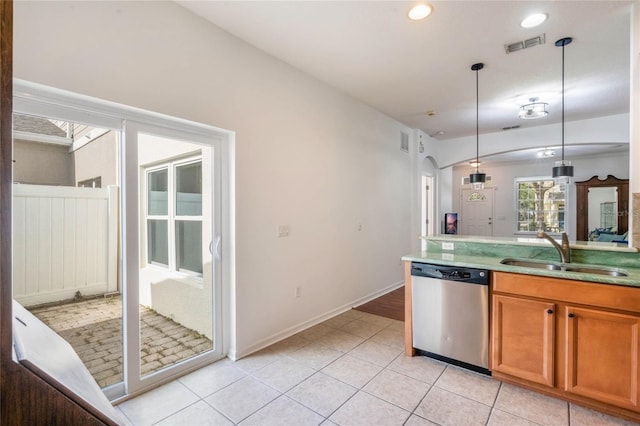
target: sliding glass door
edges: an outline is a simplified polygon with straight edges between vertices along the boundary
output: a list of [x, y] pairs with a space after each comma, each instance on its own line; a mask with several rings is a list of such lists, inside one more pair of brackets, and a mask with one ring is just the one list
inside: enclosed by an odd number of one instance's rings
[[230, 246], [225, 236], [229, 233], [228, 146], [233, 133], [211, 127], [20, 81], [14, 83], [15, 134], [14, 201], [14, 297], [67, 339], [110, 399], [136, 393], [220, 358], [226, 353], [223, 338], [224, 282], [228, 280], [231, 261], [224, 250]]
[[221, 334], [216, 332], [220, 327], [220, 283], [221, 277], [219, 247], [221, 221], [219, 181], [216, 177], [220, 172], [215, 140], [192, 134], [140, 123], [127, 123], [127, 181], [130, 185], [126, 199], [128, 224], [127, 258], [130, 287], [136, 286], [138, 290], [127, 293], [131, 299], [127, 303], [129, 317], [138, 319], [128, 323], [132, 332], [127, 340], [130, 358], [129, 383], [134, 389], [176, 373], [210, 361], [222, 354]]

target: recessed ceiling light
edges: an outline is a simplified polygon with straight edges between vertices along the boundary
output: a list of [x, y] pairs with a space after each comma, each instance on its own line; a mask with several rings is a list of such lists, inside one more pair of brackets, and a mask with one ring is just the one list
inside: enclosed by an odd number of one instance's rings
[[547, 14], [541, 13], [536, 13], [528, 16], [524, 19], [521, 22], [521, 27], [526, 28], [532, 28], [537, 26], [543, 23], [547, 18]]
[[544, 150], [538, 151], [536, 155], [537, 155], [538, 158], [549, 158], [555, 156], [555, 151], [545, 148]]
[[410, 9], [408, 13], [408, 17], [412, 20], [421, 20], [427, 17], [431, 14], [432, 10], [432, 6], [424, 3], [421, 3], [414, 6]]

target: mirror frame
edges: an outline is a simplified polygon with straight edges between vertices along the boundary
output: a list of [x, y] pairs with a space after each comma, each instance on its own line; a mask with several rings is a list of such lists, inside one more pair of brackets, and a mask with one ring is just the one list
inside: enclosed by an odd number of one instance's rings
[[628, 231], [628, 219], [629, 179], [620, 179], [608, 174], [606, 179], [602, 180], [596, 175], [588, 180], [580, 182], [575, 182], [577, 195], [576, 200], [576, 240], [587, 241], [589, 232], [588, 225], [588, 197], [589, 189], [593, 187], [616, 187], [618, 196], [617, 204], [618, 206], [618, 234], [623, 234]]

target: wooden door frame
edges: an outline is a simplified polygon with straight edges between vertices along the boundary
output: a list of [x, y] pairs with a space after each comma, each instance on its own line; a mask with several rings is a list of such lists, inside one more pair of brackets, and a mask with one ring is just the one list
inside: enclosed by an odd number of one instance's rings
[[618, 227], [617, 234], [623, 234], [628, 231], [629, 207], [629, 179], [620, 179], [608, 174], [606, 179], [602, 180], [596, 175], [585, 181], [575, 182], [576, 190], [576, 240], [587, 241], [589, 232], [588, 225], [588, 193], [590, 188], [609, 187], [617, 187]]

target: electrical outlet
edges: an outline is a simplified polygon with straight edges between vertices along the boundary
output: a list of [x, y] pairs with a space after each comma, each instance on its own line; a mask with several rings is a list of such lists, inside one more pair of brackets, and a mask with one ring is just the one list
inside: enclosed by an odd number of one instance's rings
[[454, 250], [454, 243], [452, 242], [443, 242], [442, 245], [442, 249], [445, 250]]
[[453, 261], [454, 259], [454, 255], [450, 253], [442, 253], [442, 260]]
[[297, 286], [295, 289], [295, 298], [300, 298], [301, 296], [301, 286]]

